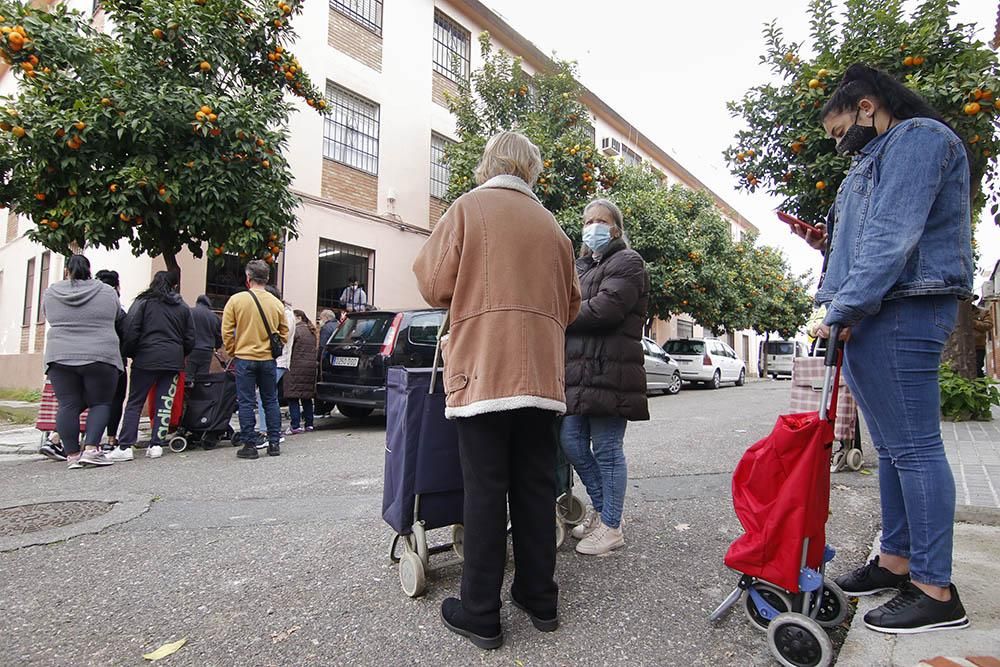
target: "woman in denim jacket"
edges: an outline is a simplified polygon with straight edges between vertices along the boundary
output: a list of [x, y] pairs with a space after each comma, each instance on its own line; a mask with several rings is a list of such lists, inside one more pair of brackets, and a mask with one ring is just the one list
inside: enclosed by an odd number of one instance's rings
[[[951, 577], [955, 486], [941, 438], [938, 369], [943, 347], [956, 322], [958, 300], [971, 296], [973, 277], [971, 242], [969, 161], [962, 141], [924, 100], [887, 74], [863, 65], [852, 65], [820, 114], [823, 125], [840, 153], [854, 156], [851, 167], [837, 194], [826, 273], [815, 300], [828, 308], [819, 336], [829, 337], [831, 325], [840, 325], [845, 346], [845, 377], [867, 421], [878, 454], [883, 530], [879, 555], [868, 564], [836, 580], [848, 595], [865, 595], [891, 590], [898, 595], [864, 616], [867, 627], [885, 633], [909, 633], [967, 627], [968, 620]], [[816, 248], [826, 239], [797, 229]]]

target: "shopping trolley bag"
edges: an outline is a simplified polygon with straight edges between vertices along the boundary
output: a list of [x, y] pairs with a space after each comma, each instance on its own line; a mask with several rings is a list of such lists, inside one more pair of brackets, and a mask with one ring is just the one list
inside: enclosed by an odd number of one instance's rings
[[[792, 414], [819, 410], [824, 373], [824, 357], [811, 356], [794, 358], [791, 385], [790, 407]], [[838, 417], [834, 429], [834, 440], [850, 442], [854, 437], [857, 420], [857, 404], [841, 375], [836, 412]]]
[[[43, 386], [38, 413], [35, 424], [36, 429], [45, 433], [57, 431], [55, 423], [58, 404], [53, 387], [50, 382], [46, 381]], [[85, 431], [88, 411], [84, 410], [80, 415], [79, 424], [81, 433]]]

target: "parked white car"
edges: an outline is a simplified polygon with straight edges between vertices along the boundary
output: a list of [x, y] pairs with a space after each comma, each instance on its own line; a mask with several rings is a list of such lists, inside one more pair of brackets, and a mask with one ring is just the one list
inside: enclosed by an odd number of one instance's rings
[[666, 394], [673, 395], [680, 391], [682, 384], [682, 378], [678, 364], [661, 348], [652, 340], [648, 338], [643, 338], [642, 342], [644, 353], [644, 364], [647, 380], [647, 392], [651, 393], [661, 391]]
[[678, 364], [681, 375], [684, 381], [706, 384], [717, 390], [723, 382], [731, 382], [740, 387], [745, 383], [746, 371], [745, 365], [732, 348], [720, 340], [709, 338], [671, 339], [663, 348]]
[[767, 362], [767, 374], [776, 379], [780, 376], [792, 377], [793, 361], [795, 357], [807, 356], [807, 347], [799, 341], [793, 340], [768, 340], [765, 353], [765, 341], [760, 341], [758, 361], [758, 372], [760, 377], [764, 377], [764, 359], [766, 354]]

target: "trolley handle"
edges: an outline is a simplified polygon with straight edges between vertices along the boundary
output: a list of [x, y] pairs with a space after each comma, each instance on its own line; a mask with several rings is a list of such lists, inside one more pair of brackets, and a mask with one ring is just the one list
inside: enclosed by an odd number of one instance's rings
[[824, 361], [825, 371], [819, 413], [819, 419], [835, 421], [836, 417], [836, 409], [839, 392], [840, 376], [843, 355], [844, 343], [839, 339], [842, 328], [841, 324], [831, 324]]
[[438, 367], [441, 360], [441, 342], [443, 337], [449, 332], [450, 324], [450, 308], [446, 313], [438, 332], [433, 360], [432, 369], [428, 394], [433, 394], [435, 390]]

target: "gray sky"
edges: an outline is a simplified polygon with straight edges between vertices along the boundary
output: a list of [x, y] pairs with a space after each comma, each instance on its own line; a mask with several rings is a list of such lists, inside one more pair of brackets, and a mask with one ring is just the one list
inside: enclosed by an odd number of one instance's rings
[[[762, 242], [782, 248], [796, 272], [819, 271], [819, 256], [791, 234], [772, 212], [779, 202], [763, 194], [739, 194], [720, 154], [731, 142], [741, 122], [730, 117], [724, 103], [741, 97], [748, 88], [770, 79], [769, 69], [757, 62], [764, 46], [761, 30], [764, 23], [776, 17], [789, 41], [806, 41], [809, 30], [806, 0], [771, 0], [765, 3], [721, 0], [688, 3], [670, 0], [484, 0], [487, 4], [543, 51], [578, 62], [581, 81], [621, 113], [630, 122], [671, 154], [760, 228]], [[978, 23], [982, 41], [990, 40], [998, 6], [991, 0], [959, 0], [958, 17], [963, 23]], [[985, 217], [978, 234], [982, 268], [991, 268], [1000, 256], [1000, 229]], [[984, 277], [976, 276], [977, 291]]]

